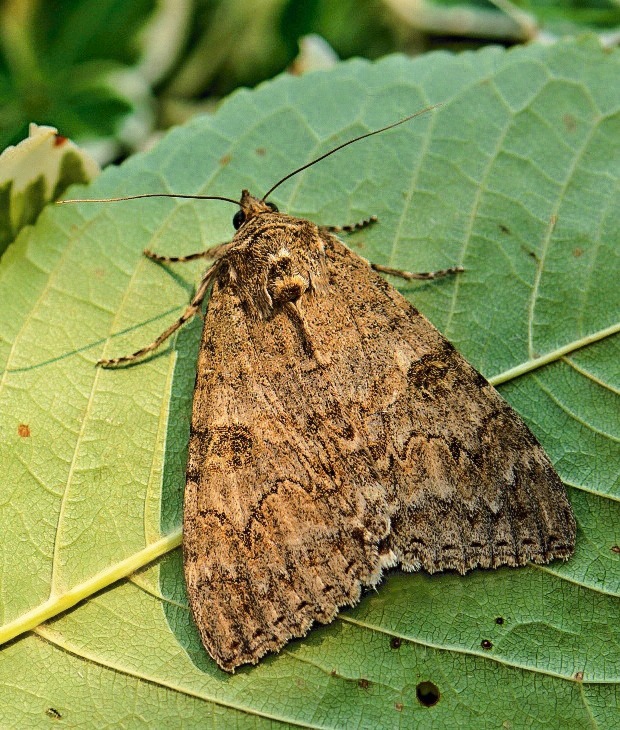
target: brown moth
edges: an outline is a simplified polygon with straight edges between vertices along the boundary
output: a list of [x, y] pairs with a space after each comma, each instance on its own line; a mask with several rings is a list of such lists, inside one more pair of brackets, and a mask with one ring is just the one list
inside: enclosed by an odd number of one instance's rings
[[[282, 648], [291, 638], [304, 636], [315, 622], [329, 623], [343, 606], [356, 605], [364, 588], [378, 585], [385, 569], [440, 571], [547, 563], [556, 558], [567, 559], [574, 550], [575, 520], [563, 484], [535, 437], [517, 414], [435, 328], [375, 271], [415, 278], [433, 278], [458, 269], [417, 275], [370, 265], [333, 235], [334, 229], [281, 213], [265, 199], [282, 182], [327, 154], [289, 174], [260, 199], [243, 190], [233, 222], [237, 231], [232, 240], [202, 253], [173, 259], [146, 252], [153, 259], [170, 262], [202, 257], [212, 260], [185, 314], [153, 343], [130, 356], [100, 363], [112, 366], [149, 353], [199, 310], [209, 287], [212, 291], [205, 317], [197, 368], [184, 505], [183, 544], [185, 578], [192, 612], [204, 646], [222, 669], [229, 671]], [[395, 124], [341, 144], [336, 150]]]

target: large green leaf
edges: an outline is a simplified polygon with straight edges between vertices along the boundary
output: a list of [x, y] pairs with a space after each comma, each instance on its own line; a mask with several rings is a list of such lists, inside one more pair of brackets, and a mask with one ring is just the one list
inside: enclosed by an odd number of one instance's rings
[[[160, 268], [140, 255], [145, 246], [162, 253], [189, 253], [230, 237], [233, 205], [152, 200], [50, 209], [12, 245], [0, 264], [0, 457], [1, 611], [5, 644], [0, 663], [0, 725], [40, 727], [58, 712], [73, 726], [265, 726], [277, 721], [309, 727], [609, 727], [617, 725], [620, 674], [618, 372], [620, 309], [618, 234], [620, 219], [618, 188], [620, 116], [619, 56], [586, 39], [545, 48], [491, 49], [455, 57], [441, 52], [414, 61], [395, 56], [376, 64], [356, 61], [301, 78], [282, 77], [251, 92], [238, 92], [211, 118], [202, 118], [169, 134], [156, 149], [102, 175], [86, 194], [93, 197], [168, 190], [237, 196], [243, 186], [260, 193], [288, 171], [350, 137], [442, 100], [444, 107], [383, 135], [349, 147], [279, 188], [274, 197], [281, 209], [325, 223], [354, 221], [374, 212], [381, 223], [350, 238], [351, 247], [377, 262], [421, 271], [461, 263], [467, 270], [456, 279], [398, 285], [485, 375], [493, 378], [540, 438], [568, 487], [579, 525], [576, 555], [565, 564], [474, 572], [466, 576], [393, 573], [377, 591], [333, 622], [288, 645], [281, 653], [229, 676], [218, 670], [199, 643], [187, 610], [178, 550], [59, 616], [59, 612], [178, 543], [188, 421], [200, 322], [195, 321], [155, 358], [121, 371], [95, 369], [97, 358], [129, 353], [149, 341], [180, 313], [199, 275], [199, 267]], [[441, 696], [431, 708], [415, 697], [421, 682], [433, 682]]]

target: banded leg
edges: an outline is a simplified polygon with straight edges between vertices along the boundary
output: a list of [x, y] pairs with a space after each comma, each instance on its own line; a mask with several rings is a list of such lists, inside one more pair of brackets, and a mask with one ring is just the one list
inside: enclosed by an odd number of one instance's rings
[[231, 242], [223, 242], [225, 243], [220, 243], [203, 251], [190, 254], [183, 256], [173, 257], [160, 255], [155, 253], [148, 249], [143, 250], [144, 255], [151, 259], [160, 263], [183, 263], [203, 258], [206, 259], [217, 259], [222, 255], [225, 249]]
[[334, 233], [343, 232], [353, 232], [370, 226], [378, 221], [377, 216], [373, 215], [368, 218], [353, 224], [349, 224], [341, 226], [321, 226], [320, 230]]
[[[459, 266], [428, 272], [409, 272], [371, 263], [371, 267], [376, 271], [399, 277], [408, 280], [431, 280], [454, 274], [463, 272], [464, 268]], [[377, 216], [373, 215], [366, 219], [352, 225], [336, 226], [323, 226], [319, 229], [330, 232], [353, 232], [367, 227], [377, 222], [378, 220]]]
[[440, 278], [444, 276], [450, 275], [463, 272], [465, 270], [462, 266], [457, 266], [430, 272], [421, 272], [417, 273], [400, 270], [372, 263], [370, 265], [373, 270], [402, 278], [406, 280], [430, 280]]
[[115, 366], [121, 363], [126, 363], [139, 358], [155, 350], [167, 339], [186, 322], [194, 316], [200, 309], [203, 301], [210, 285], [218, 269], [218, 262], [215, 262], [204, 274], [196, 293], [188, 306], [179, 319], [170, 326], [155, 339], [152, 343], [130, 355], [111, 359], [101, 359], [96, 364], [105, 367]]

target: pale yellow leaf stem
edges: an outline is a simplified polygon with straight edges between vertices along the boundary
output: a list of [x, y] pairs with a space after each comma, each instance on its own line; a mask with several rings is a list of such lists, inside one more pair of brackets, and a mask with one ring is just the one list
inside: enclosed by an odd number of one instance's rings
[[490, 383], [495, 386], [514, 379], [537, 369], [552, 362], [556, 361], [575, 351], [620, 332], [620, 323], [616, 323], [610, 327], [591, 334], [557, 349], [526, 362], [488, 379]]
[[47, 601], [21, 616], [12, 622], [0, 627], [0, 645], [22, 634], [35, 628], [46, 621], [73, 607], [80, 602], [121, 579], [125, 578], [177, 547], [181, 544], [181, 528], [144, 548], [125, 559], [102, 571], [91, 578], [59, 595], [50, 597]]

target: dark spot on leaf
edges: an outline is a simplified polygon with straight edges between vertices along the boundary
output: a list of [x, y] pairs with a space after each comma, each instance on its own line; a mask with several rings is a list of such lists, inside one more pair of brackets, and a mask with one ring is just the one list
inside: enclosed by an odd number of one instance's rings
[[431, 681], [423, 681], [418, 684], [416, 688], [416, 695], [419, 702], [426, 707], [431, 707], [437, 704], [440, 698], [440, 692], [438, 687]]
[[231, 162], [232, 158], [233, 157], [229, 154], [225, 154], [220, 158], [219, 163], [222, 167], [226, 166]]
[[567, 132], [571, 133], [575, 131], [577, 127], [577, 122], [574, 116], [568, 113], [565, 113], [562, 118], [565, 128]]
[[403, 703], [397, 702], [395, 704], [395, 709], [400, 712], [401, 711], [402, 711], [404, 707]]
[[367, 690], [370, 686], [370, 682], [369, 680], [364, 678], [360, 678], [358, 681], [358, 686], [362, 689]]
[[499, 224], [499, 229], [503, 234], [507, 234], [507, 235], [511, 234], [511, 232], [509, 228], [505, 225], [503, 224]]
[[611, 547], [611, 551], [617, 554], [620, 554], [620, 545], [615, 545]]
[[582, 249], [578, 247], [573, 250], [573, 256], [577, 258], [581, 256], [583, 253], [583, 249]]
[[583, 671], [579, 671], [575, 673], [574, 678], [575, 680], [580, 682], [583, 681], [584, 675]]
[[255, 152], [258, 156], [262, 157], [266, 155], [267, 150], [263, 147], [258, 147], [260, 148], [256, 148]]
[[29, 426], [26, 424], [19, 424], [18, 427], [17, 431], [19, 436], [23, 438], [29, 437], [31, 434]]
[[504, 623], [504, 618], [500, 616], [495, 619], [495, 623], [498, 625], [503, 625]]
[[50, 707], [45, 710], [45, 714], [49, 717], [53, 719], [59, 720], [63, 718], [60, 712], [56, 709], [52, 707]]
[[485, 639], [481, 641], [481, 647], [486, 650], [489, 650], [493, 648], [493, 645], [491, 641], [487, 639]]
[[393, 637], [390, 642], [390, 645], [392, 649], [398, 649], [401, 647], [402, 641], [401, 639], [397, 637]]

